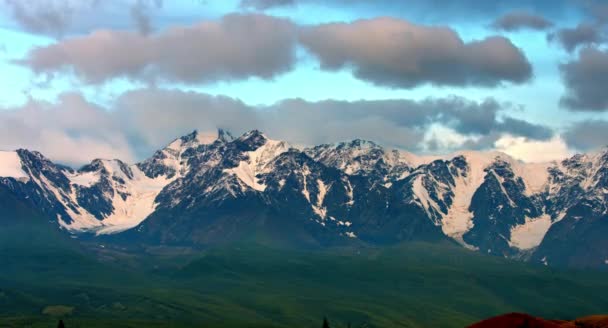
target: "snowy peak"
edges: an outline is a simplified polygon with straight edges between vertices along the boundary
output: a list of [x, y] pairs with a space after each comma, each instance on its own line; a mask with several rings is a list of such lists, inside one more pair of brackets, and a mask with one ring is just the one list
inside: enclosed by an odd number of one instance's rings
[[176, 139], [164, 148], [154, 153], [152, 157], [136, 165], [149, 177], [154, 178], [163, 176], [169, 179], [179, 176], [184, 176], [186, 173], [188, 159], [196, 153], [200, 147], [204, 148], [218, 142], [221, 143], [228, 142], [233, 139], [230, 133], [220, 129], [217, 134], [203, 134], [195, 130], [189, 134]]
[[271, 164], [279, 155], [287, 151], [290, 147], [286, 142], [273, 140], [269, 139], [259, 131], [255, 130], [242, 136], [236, 141], [238, 149], [244, 151], [243, 157], [236, 167], [230, 168], [225, 170], [226, 173], [235, 175], [242, 184], [243, 189], [250, 188], [259, 191], [264, 191], [267, 186], [259, 182], [260, 176], [273, 170], [273, 168]]
[[109, 160], [99, 159], [95, 159], [89, 164], [82, 167], [77, 173], [97, 173], [105, 175], [112, 177], [133, 179], [133, 173], [129, 165], [117, 159]]
[[208, 145], [213, 143], [217, 141], [225, 142], [230, 141], [233, 139], [229, 132], [227, 132], [219, 128], [217, 133], [200, 133], [199, 131], [195, 130], [192, 132], [175, 140], [164, 149], [169, 149], [177, 151], [189, 148], [195, 148], [201, 145]]
[[235, 140], [236, 143], [242, 151], [253, 151], [264, 145], [269, 139], [261, 132], [257, 130], [252, 130], [242, 135], [242, 136]]
[[19, 155], [16, 151], [0, 151], [0, 178], [11, 178], [23, 181], [29, 180], [29, 176], [25, 170], [24, 172], [23, 165], [21, 159]]
[[305, 149], [305, 152], [312, 158], [328, 166], [336, 168], [343, 171], [349, 175], [360, 175], [364, 176], [373, 175], [380, 175], [389, 180], [396, 180], [404, 177], [414, 168], [410, 161], [411, 156], [404, 152], [396, 150], [386, 150], [382, 147], [372, 142], [357, 139], [355, 140], [331, 145], [327, 144]]
[[[527, 164], [497, 152], [464, 151], [445, 156], [419, 156], [400, 150], [385, 148], [373, 142], [356, 139], [352, 141], [300, 149], [291, 148], [287, 142], [271, 139], [256, 129], [235, 138], [228, 131], [221, 130], [212, 135], [195, 131], [177, 139], [141, 163], [130, 165], [118, 159], [97, 159], [77, 170], [54, 164], [40, 153], [21, 150], [0, 153], [0, 183], [22, 199], [36, 207], [71, 233], [115, 234], [137, 227], [137, 232], [148, 231], [170, 238], [181, 236], [207, 236], [237, 231], [252, 221], [257, 226], [280, 223], [323, 240], [355, 238], [370, 243], [385, 243], [428, 238], [450, 238], [471, 249], [504, 256], [524, 256], [537, 252], [549, 263], [558, 262], [561, 254], [569, 250], [559, 246], [580, 235], [587, 240], [605, 240], [605, 234], [599, 234], [608, 215], [608, 149], [592, 154], [574, 156], [561, 162]], [[224, 224], [222, 216], [234, 221]]]

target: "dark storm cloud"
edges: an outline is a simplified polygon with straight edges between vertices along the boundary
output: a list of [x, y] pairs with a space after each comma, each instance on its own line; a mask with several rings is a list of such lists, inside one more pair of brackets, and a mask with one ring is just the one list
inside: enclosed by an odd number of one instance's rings
[[572, 52], [582, 45], [596, 44], [605, 41], [605, 37], [603, 36], [602, 27], [596, 24], [582, 23], [573, 28], [564, 28], [548, 35], [548, 41], [557, 41], [565, 49], [570, 52]]
[[461, 86], [481, 86], [490, 87], [499, 85], [504, 82], [523, 83], [532, 77], [532, 68], [522, 51], [505, 38], [496, 36], [473, 42], [464, 42], [456, 32], [446, 27], [430, 27], [413, 24], [403, 20], [388, 18], [369, 19], [348, 23], [335, 23], [302, 28], [300, 43], [319, 58], [322, 68], [328, 70], [338, 70], [352, 67], [356, 77], [380, 85], [396, 88], [412, 88], [422, 84]]
[[581, 49], [579, 53], [578, 57], [560, 66], [566, 90], [566, 94], [561, 98], [561, 104], [568, 109], [575, 111], [604, 111], [608, 110], [608, 92], [606, 92], [606, 85], [608, 85], [608, 51], [590, 47]]
[[492, 25], [494, 28], [507, 31], [514, 31], [526, 28], [529, 29], [539, 30], [543, 30], [553, 26], [553, 23], [541, 16], [537, 15], [524, 11], [514, 11], [506, 14], [497, 19]]
[[295, 33], [293, 25], [286, 20], [263, 15], [229, 15], [216, 22], [205, 22], [185, 27], [174, 27], [159, 33], [147, 36], [135, 32], [123, 31], [100, 30], [86, 36], [66, 39], [45, 47], [33, 48], [20, 63], [30, 68], [37, 74], [51, 74], [65, 71], [72, 72], [86, 83], [93, 84], [103, 83], [116, 77], [124, 77], [134, 80], [149, 82], [163, 81], [180, 82], [192, 84], [217, 80], [228, 80], [243, 79], [254, 76], [265, 79], [270, 79], [291, 69], [295, 60]]
[[581, 151], [586, 151], [603, 147], [608, 145], [608, 121], [600, 120], [589, 120], [587, 121], [578, 122], [570, 126], [563, 136], [569, 146]]

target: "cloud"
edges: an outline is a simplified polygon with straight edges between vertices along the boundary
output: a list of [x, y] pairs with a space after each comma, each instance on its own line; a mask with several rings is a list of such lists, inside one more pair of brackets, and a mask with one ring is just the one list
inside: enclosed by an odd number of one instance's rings
[[552, 27], [553, 23], [541, 16], [536, 15], [525, 11], [512, 11], [502, 16], [495, 21], [492, 25], [494, 28], [507, 31], [514, 31], [526, 28], [529, 29], [539, 30], [543, 30]]
[[18, 0], [4, 0], [5, 5], [11, 10], [14, 20], [27, 31], [33, 33], [51, 35], [56, 37], [62, 35], [70, 24], [73, 15], [76, 10], [74, 4], [69, 1], [61, 1], [51, 0], [36, 2], [25, 4], [25, 2]]
[[605, 37], [603, 36], [599, 26], [586, 23], [582, 23], [573, 28], [564, 28], [548, 35], [548, 41], [556, 41], [565, 49], [569, 52], [572, 52], [580, 46], [600, 43], [604, 41]]
[[411, 88], [424, 84], [459, 86], [481, 86], [490, 87], [499, 85], [504, 82], [521, 83], [529, 80], [532, 75], [532, 68], [522, 51], [505, 38], [496, 36], [477, 41], [465, 43], [454, 30], [444, 27], [431, 27], [416, 25], [403, 20], [388, 18], [378, 18], [369, 20], [361, 20], [350, 23], [335, 23], [306, 27], [301, 33], [300, 41], [308, 50], [319, 58], [323, 70], [335, 70], [352, 68], [356, 77], [379, 85], [397, 88]]
[[38, 74], [51, 74], [66, 71], [73, 71], [84, 83], [95, 84], [102, 83], [118, 77], [147, 82], [167, 81], [193, 84], [211, 81], [245, 79], [251, 77], [270, 79], [291, 69], [295, 60], [295, 37], [294, 28], [289, 21], [264, 15], [229, 15], [216, 22], [203, 22], [189, 27], [174, 27], [157, 34], [147, 36], [127, 31], [98, 30], [86, 36], [66, 39], [44, 47], [34, 48], [20, 63], [30, 68]]
[[605, 0], [579, 0], [579, 2], [582, 6], [586, 13], [595, 19], [600, 23], [606, 23], [608, 20], [608, 5]]
[[120, 123], [123, 129], [133, 143], [137, 153], [141, 156], [146, 156], [176, 138], [195, 129], [202, 131], [214, 131], [218, 128], [224, 128], [239, 133], [258, 128], [263, 128], [262, 119], [255, 109], [235, 99], [222, 96], [213, 96], [201, 93], [158, 89], [142, 89], [125, 93], [118, 97], [113, 107], [113, 113], [116, 121]]
[[522, 136], [533, 139], [538, 140], [547, 140], [551, 138], [554, 134], [553, 130], [545, 126], [539, 124], [535, 124], [525, 121], [508, 117], [504, 117], [500, 122], [496, 123], [495, 130], [499, 132], [502, 132], [517, 136]]
[[396, 88], [411, 88], [428, 83], [436, 85], [495, 87], [505, 82], [522, 83], [532, 78], [532, 68], [522, 51], [505, 38], [497, 36], [465, 43], [455, 31], [445, 27], [430, 27], [415, 25], [403, 20], [388, 18], [362, 20], [349, 24], [338, 23], [313, 26], [296, 26], [288, 20], [259, 14], [234, 15], [224, 16], [220, 21], [209, 21], [186, 27], [174, 27], [159, 33], [148, 35], [127, 31], [99, 30], [85, 36], [69, 38], [50, 45], [32, 49], [25, 57], [17, 62], [32, 69], [36, 74], [52, 75], [56, 73], [72, 72], [86, 84], [101, 84], [116, 78], [125, 78], [146, 83], [169, 82], [196, 84], [218, 81], [242, 80], [252, 77], [271, 79], [292, 69], [296, 63], [296, 49], [298, 42], [320, 59], [322, 69], [335, 70], [352, 67], [356, 77], [380, 85]]
[[[533, 140], [547, 140], [554, 134], [546, 127], [519, 121], [506, 116], [510, 106], [491, 99], [479, 102], [454, 97], [420, 100], [337, 101], [333, 100], [314, 102], [297, 99], [290, 99], [269, 106], [259, 107], [250, 106], [232, 98], [177, 90], [141, 89], [121, 94], [110, 108], [102, 108], [86, 101], [81, 95], [74, 93], [62, 94], [56, 102], [31, 101], [19, 108], [0, 110], [0, 148], [13, 149], [22, 147], [41, 151], [54, 160], [71, 164], [82, 164], [96, 158], [120, 158], [131, 162], [145, 158], [174, 139], [195, 129], [206, 132], [224, 128], [238, 134], [254, 129], [262, 130], [270, 137], [287, 141], [295, 145], [312, 145], [337, 142], [358, 138], [372, 140], [384, 145], [418, 152], [430, 149], [437, 152], [448, 152], [463, 148], [487, 149], [494, 147], [494, 142], [506, 134]], [[428, 137], [428, 131], [442, 129], [454, 132], [454, 142], [438, 143]]]
[[0, 0], [0, 9], [5, 9], [10, 12], [13, 19], [22, 29], [29, 33], [40, 34], [58, 38], [67, 35], [85, 33], [93, 30], [120, 26], [124, 28], [134, 24], [139, 31], [145, 34], [152, 30], [151, 13], [152, 9], [161, 9], [163, 4], [163, 0], [129, 0], [120, 2], [93, 0], [37, 0], [33, 1], [11, 0]]
[[587, 151], [597, 149], [601, 147], [608, 146], [608, 121], [602, 120], [587, 120], [585, 121], [577, 122], [571, 125], [563, 135], [566, 142], [571, 147], [581, 151]]
[[539, 162], [539, 163], [557, 160], [562, 160], [572, 155], [572, 153], [562, 138], [557, 136], [549, 140], [542, 141], [534, 140], [530, 140], [524, 137], [514, 137], [510, 135], [505, 135], [496, 141], [495, 144], [496, 150], [503, 152], [517, 159], [529, 162]]
[[608, 85], [608, 51], [590, 47], [581, 49], [579, 53], [578, 57], [567, 63], [560, 65], [560, 68], [566, 89], [566, 93], [561, 99], [561, 105], [573, 111], [604, 111], [608, 110], [608, 94], [605, 86]]
[[132, 6], [130, 10], [131, 15], [136, 25], [139, 32], [145, 35], [149, 34], [152, 30], [152, 25], [150, 17], [149, 12], [151, 6], [155, 6], [157, 8], [161, 8], [163, 5], [163, 0], [136, 0]]
[[21, 107], [0, 110], [0, 149], [11, 150], [21, 148], [40, 151], [47, 156], [68, 164], [80, 164], [97, 157], [106, 158], [112, 158], [117, 157], [130, 161], [134, 159], [130, 144], [120, 127], [110, 113], [105, 110], [86, 101], [81, 95], [74, 93], [66, 93], [61, 95], [56, 103], [32, 100]]

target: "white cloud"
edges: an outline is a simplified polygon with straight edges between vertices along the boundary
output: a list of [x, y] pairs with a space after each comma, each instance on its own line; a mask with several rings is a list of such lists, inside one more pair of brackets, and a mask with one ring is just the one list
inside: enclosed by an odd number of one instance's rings
[[542, 141], [530, 140], [524, 137], [516, 137], [509, 135], [505, 135], [496, 141], [495, 144], [496, 150], [501, 151], [517, 159], [527, 162], [546, 162], [556, 160], [560, 160], [572, 155], [572, 151], [568, 147], [566, 143], [562, 138], [558, 136], [546, 141]]
[[69, 93], [61, 95], [57, 102], [53, 103], [31, 100], [21, 107], [0, 110], [0, 149], [11, 150], [22, 148], [39, 151], [53, 160], [68, 164], [81, 164], [96, 158], [120, 158], [130, 162], [134, 158], [127, 138], [109, 112], [86, 101], [80, 94]]

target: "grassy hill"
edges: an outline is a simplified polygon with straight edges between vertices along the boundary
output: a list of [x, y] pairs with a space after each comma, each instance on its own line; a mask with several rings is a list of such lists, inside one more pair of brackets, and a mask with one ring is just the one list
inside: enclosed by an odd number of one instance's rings
[[329, 251], [301, 251], [272, 248], [249, 244], [198, 251], [174, 249], [154, 249], [154, 255], [137, 255], [108, 247], [94, 246], [95, 251], [66, 248], [23, 247], [19, 250], [0, 247], [2, 259], [11, 258], [0, 272], [0, 327], [9, 326], [54, 327], [59, 317], [64, 318], [68, 327], [173, 327], [200, 325], [207, 327], [318, 327], [325, 315], [335, 327], [346, 327], [349, 322], [354, 327], [463, 327], [484, 318], [507, 312], [524, 312], [543, 317], [570, 319], [601, 312], [608, 308], [608, 282], [601, 273], [585, 272], [562, 272], [477, 254], [451, 245], [435, 245], [419, 243], [384, 249], [336, 249]]

